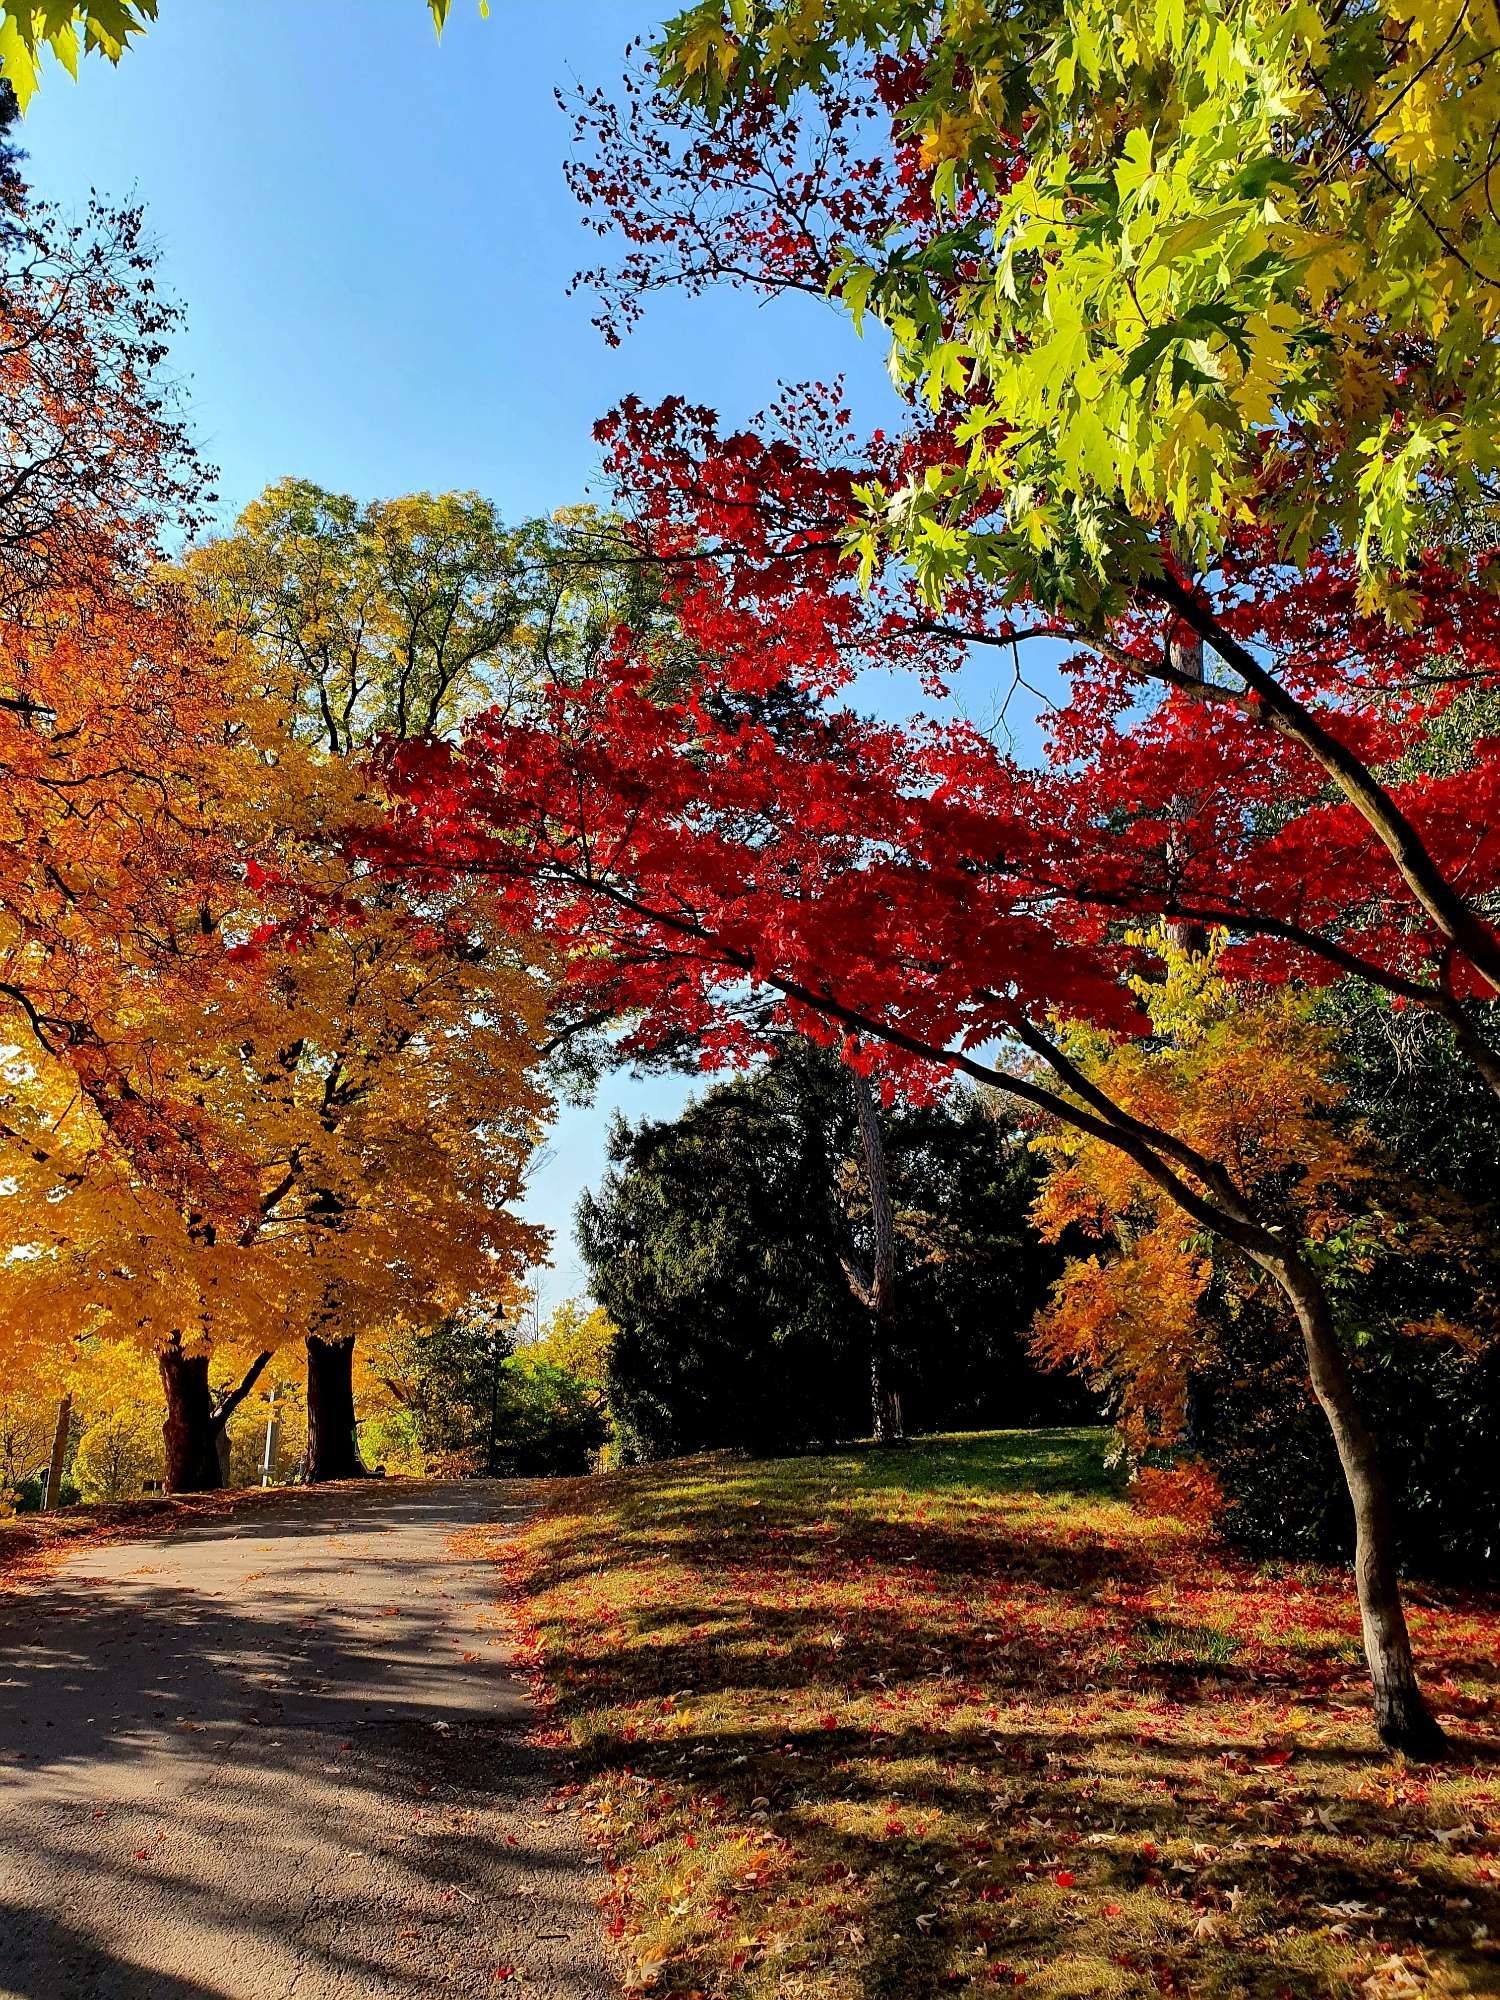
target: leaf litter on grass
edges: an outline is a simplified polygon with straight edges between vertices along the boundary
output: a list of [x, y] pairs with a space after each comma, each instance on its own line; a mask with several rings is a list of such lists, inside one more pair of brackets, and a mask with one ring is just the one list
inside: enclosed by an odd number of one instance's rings
[[1105, 1469], [1106, 1434], [1076, 1430], [930, 1439], [910, 1447], [759, 1464], [715, 1456], [573, 1482], [501, 1552], [554, 1734], [576, 1746], [582, 1811], [611, 1864], [611, 1925], [633, 1955], [635, 1986], [668, 2000], [714, 1995], [739, 2000], [910, 2000], [1023, 1986], [1048, 2000], [1162, 1994], [1217, 2000], [1500, 1995], [1500, 1739], [1496, 1739], [1500, 1609], [1492, 1600], [1414, 1592], [1413, 1627], [1430, 1689], [1458, 1744], [1453, 1764], [1411, 1769], [1380, 1754], [1369, 1722], [1352, 1594], [1345, 1576], [1311, 1567], [1255, 1568], [1217, 1546], [1199, 1521], [1143, 1512]]

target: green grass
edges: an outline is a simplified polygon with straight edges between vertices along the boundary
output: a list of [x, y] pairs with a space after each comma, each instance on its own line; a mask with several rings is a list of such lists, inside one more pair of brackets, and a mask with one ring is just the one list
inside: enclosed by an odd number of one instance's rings
[[1347, 1579], [1317, 1570], [1265, 1576], [1225, 1555], [1194, 1525], [1143, 1513], [1108, 1469], [1102, 1432], [997, 1433], [763, 1464], [708, 1458], [572, 1483], [506, 1554], [557, 1729], [580, 1756], [585, 1811], [613, 1866], [614, 1921], [644, 1987], [661, 1996], [906, 2000], [1024, 1985], [1050, 2000], [1163, 1993], [1226, 2000], [1500, 1993], [1500, 1853], [1495, 1722], [1500, 1623], [1492, 1604], [1423, 1604], [1413, 1616], [1430, 1683], [1460, 1742], [1459, 1761], [1439, 1774], [1390, 1764], [1372, 1742]]
[[1143, 1663], [1163, 1665], [1190, 1671], [1212, 1671], [1229, 1666], [1240, 1651], [1240, 1641], [1231, 1633], [1211, 1625], [1185, 1625], [1166, 1620], [1144, 1620], [1138, 1632], [1138, 1656]]

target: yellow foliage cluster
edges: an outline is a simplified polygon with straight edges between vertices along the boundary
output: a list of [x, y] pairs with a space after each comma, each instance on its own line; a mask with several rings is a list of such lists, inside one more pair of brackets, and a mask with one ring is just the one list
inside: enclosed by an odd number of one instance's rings
[[527, 1352], [567, 1374], [592, 1390], [602, 1404], [606, 1389], [610, 1355], [618, 1330], [607, 1312], [599, 1305], [589, 1305], [576, 1298], [561, 1302], [546, 1319], [541, 1339]]
[[[966, 560], [1028, 575], [1027, 547], [1065, 554], [1064, 580], [1079, 591], [1078, 565], [1111, 582], [1143, 559], [1128, 524], [1147, 522], [1204, 565], [1250, 509], [1275, 511], [1284, 545], [1302, 553], [1334, 530], [1358, 548], [1370, 598], [1399, 603], [1399, 577], [1436, 490], [1477, 493], [1500, 462], [1500, 218], [1496, 189], [1500, 91], [1491, 14], [1462, 0], [1342, 7], [1320, 0], [1055, 0], [1004, 9], [982, 0], [688, 0], [669, 19], [657, 50], [666, 89], [716, 119], [728, 104], [764, 95], [783, 105], [876, 57], [922, 55], [901, 120], [930, 173], [937, 234], [847, 250], [835, 280], [855, 317], [876, 311], [891, 337], [891, 372], [938, 408], [961, 396], [963, 458], [915, 479], [880, 512], [880, 529], [936, 586]], [[989, 514], [997, 496], [1016, 549], [1001, 550]]]
[[[105, 1382], [102, 1354], [135, 1355], [149, 1377], [167, 1343], [215, 1355], [215, 1378], [312, 1331], [430, 1323], [475, 1297], [506, 1299], [545, 1243], [514, 1211], [550, 1102], [536, 1072], [552, 981], [545, 951], [498, 928], [472, 890], [408, 890], [351, 859], [350, 835], [382, 818], [380, 789], [353, 751], [409, 697], [421, 728], [486, 692], [482, 666], [513, 613], [484, 567], [493, 518], [465, 496], [419, 497], [377, 509], [386, 584], [426, 603], [437, 578], [447, 591], [403, 649], [390, 610], [346, 672], [313, 684], [293, 666], [308, 647], [331, 647], [332, 608], [316, 607], [313, 550], [282, 590], [283, 629], [236, 625], [215, 590], [161, 585], [164, 614], [128, 619], [79, 674], [71, 606], [55, 606], [55, 635], [31, 642], [48, 722], [11, 785], [5, 808], [20, 818], [0, 899], [0, 1390], [18, 1405], [49, 1405], [85, 1363]], [[111, 1422], [79, 1412], [86, 1482], [102, 1494], [141, 1474], [131, 1417], [138, 1385], [120, 1360]], [[309, 726], [334, 691], [343, 704], [336, 738]], [[27, 1424], [7, 1458], [33, 1454]]]

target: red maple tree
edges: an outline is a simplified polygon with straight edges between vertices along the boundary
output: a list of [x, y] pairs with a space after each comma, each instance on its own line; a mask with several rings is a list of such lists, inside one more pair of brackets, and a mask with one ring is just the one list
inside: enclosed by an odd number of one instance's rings
[[[1357, 1525], [1356, 1577], [1380, 1734], [1424, 1754], [1442, 1743], [1419, 1689], [1390, 1550], [1388, 1495], [1316, 1268], [1273, 1210], [1179, 1132], [1141, 1121], [1078, 1071], [1057, 1035], [1059, 1016], [1139, 1031], [1125, 919], [1229, 927], [1240, 977], [1329, 979], [1351, 971], [1443, 1017], [1497, 1093], [1500, 1070], [1467, 1003], [1500, 991], [1500, 941], [1485, 914], [1496, 884], [1495, 754], [1484, 724], [1500, 654], [1491, 551], [1456, 544], [1412, 573], [1400, 627], [1366, 617], [1346, 552], [1323, 547], [1294, 566], [1250, 522], [1213, 575], [1187, 575], [1166, 547], [1143, 553], [1134, 587], [1101, 592], [1086, 619], [1055, 610], [1078, 593], [988, 574], [981, 504], [950, 575], [927, 595], [859, 529], [866, 505], [964, 454], [962, 390], [933, 410], [897, 406], [892, 428], [860, 440], [832, 394], [815, 388], [787, 397], [771, 421], [731, 434], [683, 401], [623, 405], [599, 430], [629, 525], [619, 555], [663, 570], [683, 639], [671, 669], [625, 634], [588, 679], [557, 689], [545, 718], [480, 718], [459, 746], [408, 745], [391, 774], [406, 804], [372, 853], [396, 870], [485, 874], [517, 921], [542, 925], [562, 942], [585, 1011], [628, 1014], [641, 1041], [692, 1035], [708, 1064], [745, 1059], [785, 1025], [844, 1044], [849, 1060], [910, 1095], [966, 1073], [1121, 1150], [1194, 1221], [1236, 1248], [1277, 1285], [1302, 1332], [1310, 1379], [1339, 1450]], [[929, 226], [925, 176], [893, 117], [912, 89], [900, 65], [880, 65], [785, 108], [747, 99], [709, 128], [635, 76], [622, 103], [581, 98], [575, 188], [623, 257], [596, 281], [612, 339], [662, 286], [824, 294], [841, 247], [900, 233], [915, 255]], [[1038, 644], [1061, 651], [1064, 688], [1040, 764], [1026, 764], [969, 711], [1000, 696]], [[870, 675], [895, 672], [915, 688], [904, 723], [870, 714]], [[1266, 482], [1294, 477], [1302, 442], [1291, 432], [1267, 441]], [[929, 274], [940, 313], [966, 282], [961, 259]], [[1459, 747], [1444, 759], [1429, 754], [1444, 729]]]
[[[803, 443], [749, 433], [720, 439], [706, 412], [628, 407], [600, 428], [620, 472], [633, 474], [634, 549], [666, 570], [683, 639], [670, 674], [623, 629], [599, 670], [577, 685], [557, 687], [542, 719], [479, 718], [461, 744], [404, 746], [392, 772], [406, 809], [375, 851], [387, 866], [433, 875], [486, 874], [518, 923], [542, 925], [564, 945], [585, 1011], [630, 1015], [639, 1042], [693, 1036], [707, 1065], [747, 1059], [785, 1026], [844, 1044], [848, 1059], [910, 1095], [937, 1090], [955, 1072], [984, 1081], [1123, 1150], [1197, 1222], [1230, 1242], [1278, 1284], [1302, 1331], [1312, 1381], [1339, 1446], [1360, 1532], [1357, 1573], [1380, 1730], [1389, 1742], [1430, 1751], [1440, 1740], [1418, 1688], [1389, 1548], [1388, 1506], [1374, 1445], [1356, 1405], [1328, 1300], [1311, 1262], [1221, 1160], [1111, 1102], [1075, 1068], [1054, 1031], [1059, 1014], [1129, 1030], [1140, 1025], [1117, 919], [1121, 901], [1150, 901], [1150, 873], [1131, 859], [1102, 896], [1081, 869], [1101, 867], [1110, 814], [1084, 814], [1093, 781], [1062, 728], [1057, 763], [1032, 770], [940, 701], [968, 637], [941, 634], [895, 579], [861, 592], [843, 536], [859, 472], [806, 449], [845, 435], [839, 415], [817, 398], [790, 412]], [[861, 713], [855, 698], [875, 668], [920, 672], [930, 712], [899, 724]], [[1321, 812], [1320, 766], [1294, 744], [1286, 797]], [[1372, 963], [1397, 962], [1421, 911], [1369, 934]], [[1161, 814], [1174, 838], [1185, 773], [1160, 754]], [[1380, 850], [1353, 814], [1366, 880]], [[1137, 750], [1143, 771], [1163, 726], [1154, 715]], [[1254, 803], [1240, 791], [1246, 843], [1254, 830]]]

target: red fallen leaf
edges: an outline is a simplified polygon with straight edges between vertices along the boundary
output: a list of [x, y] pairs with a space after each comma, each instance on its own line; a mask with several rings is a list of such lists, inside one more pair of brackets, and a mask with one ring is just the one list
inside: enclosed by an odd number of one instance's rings
[[472, 1663], [479, 1660], [481, 1654], [471, 1651], [462, 1654], [462, 1661], [465, 1663]]
[[826, 1714], [821, 1717], [819, 1726], [825, 1730], [836, 1730], [839, 1726], [838, 1718], [832, 1714]]
[[1121, 1906], [1118, 1902], [1111, 1902], [1104, 1905], [1104, 1914], [1108, 1917], [1113, 1917], [1120, 1914]]
[[491, 1973], [491, 1982], [503, 1982], [508, 1981], [515, 1977], [515, 1968], [510, 1964], [495, 1967]]
[[1072, 1871], [1064, 1870], [1056, 1871], [1054, 1879], [1057, 1886], [1064, 1889], [1071, 1889], [1075, 1883], [1075, 1876]]
[[135, 1850], [134, 1858], [138, 1861], [144, 1861], [150, 1858], [150, 1849]]
[[1261, 1768], [1283, 1766], [1291, 1762], [1295, 1753], [1290, 1748], [1268, 1753], [1263, 1757], [1257, 1760], [1257, 1766]]

